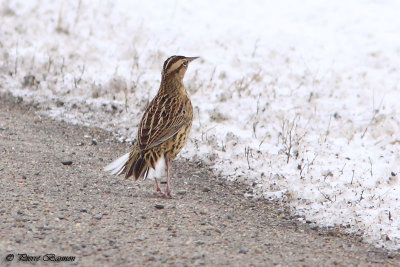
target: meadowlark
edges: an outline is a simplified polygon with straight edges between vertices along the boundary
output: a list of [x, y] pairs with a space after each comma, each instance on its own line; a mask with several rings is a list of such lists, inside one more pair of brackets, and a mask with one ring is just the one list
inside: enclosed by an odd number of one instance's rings
[[[104, 170], [116, 175], [125, 174], [125, 179], [134, 176], [135, 180], [141, 178], [154, 177], [156, 195], [171, 198], [170, 163], [182, 149], [186, 142], [191, 128], [193, 117], [193, 108], [189, 97], [183, 85], [183, 79], [190, 62], [199, 57], [170, 56], [164, 63], [163, 67], [160, 87], [157, 94], [147, 107], [139, 126], [137, 135], [137, 139], [131, 151], [117, 159], [107, 166]], [[157, 178], [166, 169], [167, 182], [165, 192], [161, 191]]]

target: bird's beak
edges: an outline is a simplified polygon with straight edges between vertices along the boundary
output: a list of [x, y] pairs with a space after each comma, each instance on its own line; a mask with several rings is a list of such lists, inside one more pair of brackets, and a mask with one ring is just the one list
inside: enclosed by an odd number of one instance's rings
[[186, 59], [190, 62], [194, 60], [200, 58], [198, 57], [186, 57]]

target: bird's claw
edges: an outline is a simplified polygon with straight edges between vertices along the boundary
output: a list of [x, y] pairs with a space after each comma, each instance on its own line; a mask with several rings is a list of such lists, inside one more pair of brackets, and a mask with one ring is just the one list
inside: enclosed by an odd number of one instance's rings
[[162, 191], [158, 191], [154, 193], [154, 196], [162, 198], [170, 198], [168, 199], [172, 198], [171, 194], [169, 192], [163, 193]]

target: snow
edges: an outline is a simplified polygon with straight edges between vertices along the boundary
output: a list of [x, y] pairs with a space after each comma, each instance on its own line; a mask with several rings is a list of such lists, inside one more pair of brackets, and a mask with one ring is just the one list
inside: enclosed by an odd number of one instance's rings
[[9, 91], [25, 100], [36, 102], [43, 112], [56, 118], [74, 123], [97, 126], [114, 131], [121, 140], [135, 139], [136, 128], [147, 103], [157, 92], [163, 60], [174, 54], [202, 57], [190, 65], [185, 80], [195, 111], [191, 138], [180, 157], [203, 161], [222, 177], [247, 183], [254, 189], [254, 196], [287, 201], [295, 213], [324, 226], [341, 225], [364, 235], [366, 241], [380, 247], [400, 250], [400, 208], [399, 195], [400, 151], [399, 86], [400, 38], [399, 1], [320, 1], [316, 0], [298, 1], [187, 1], [183, 2], [151, 1], [4, 1], [0, 7], [0, 91]]

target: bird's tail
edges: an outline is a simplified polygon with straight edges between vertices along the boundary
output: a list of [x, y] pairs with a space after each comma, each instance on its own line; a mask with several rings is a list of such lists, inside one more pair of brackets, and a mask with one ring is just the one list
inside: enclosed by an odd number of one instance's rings
[[130, 176], [134, 175], [135, 179], [136, 180], [143, 176], [147, 176], [148, 170], [149, 172], [149, 167], [145, 159], [143, 154], [138, 147], [134, 147], [132, 151], [120, 157], [105, 167], [104, 170], [112, 174], [119, 175], [125, 173], [125, 178], [129, 178]]

